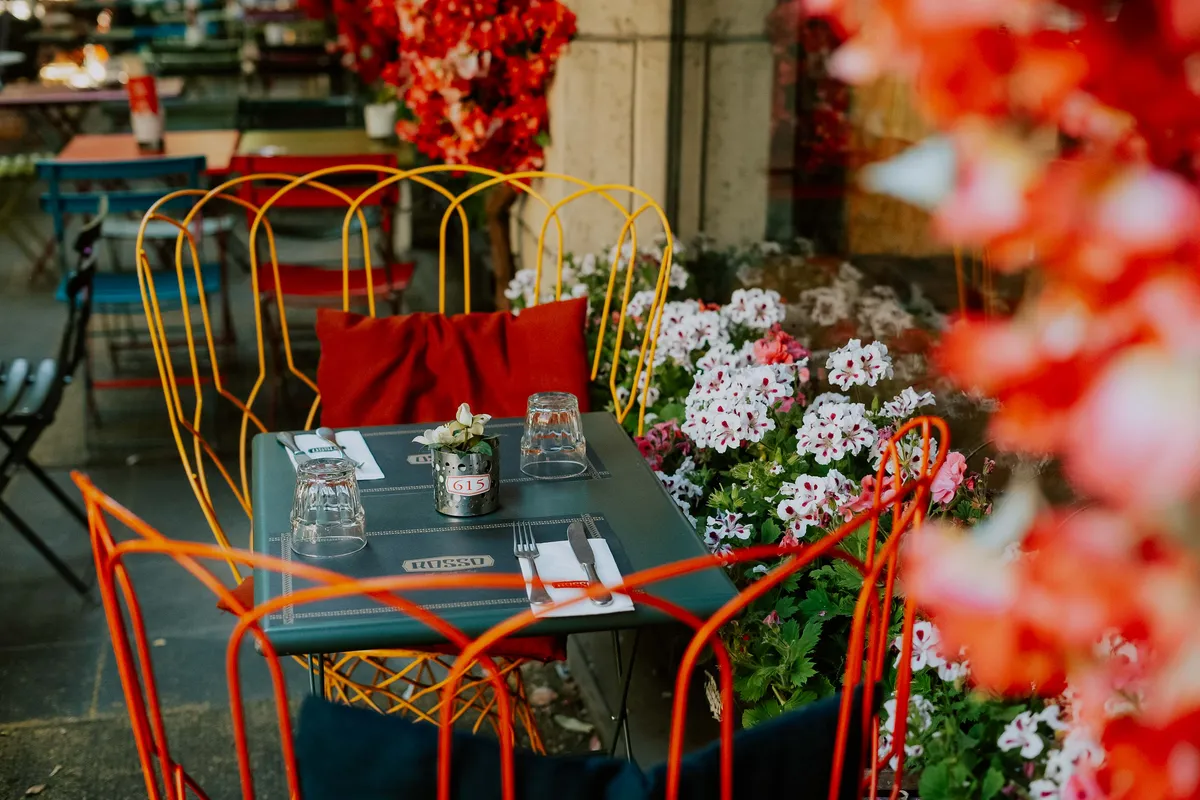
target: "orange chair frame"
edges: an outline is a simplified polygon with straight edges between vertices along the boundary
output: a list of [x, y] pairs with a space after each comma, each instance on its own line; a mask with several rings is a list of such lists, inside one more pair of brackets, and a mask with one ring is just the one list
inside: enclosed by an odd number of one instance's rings
[[[247, 633], [254, 638], [270, 670], [290, 798], [301, 797], [285, 685], [279, 659], [258, 621], [288, 604], [305, 604], [359, 593], [420, 621], [462, 651], [441, 689], [438, 776], [438, 800], [450, 800], [452, 701], [467, 670], [476, 662], [484, 668], [500, 709], [501, 783], [504, 800], [515, 798], [512, 753], [514, 742], [510, 704], [499, 669], [488, 653], [502, 638], [518, 633], [536, 621], [531, 610], [517, 614], [473, 640], [447, 621], [403, 597], [408, 591], [457, 588], [524, 589], [520, 575], [447, 574], [407, 575], [357, 581], [328, 570], [254, 553], [168, 539], [96, 488], [82, 473], [72, 474], [84, 497], [103, 602], [149, 799], [208, 797], [170, 753], [141, 609], [126, 564], [136, 556], [155, 553], [169, 556], [239, 613], [226, 653], [226, 672], [242, 796], [256, 796], [247, 747], [238, 653]], [[894, 757], [898, 761], [891, 797], [895, 800], [901, 791], [908, 714], [897, 715], [891, 752], [878, 753], [880, 719], [875, 709], [874, 689], [888, 665], [888, 622], [895, 595], [899, 547], [904, 534], [923, 523], [931, 498], [930, 486], [948, 451], [949, 437], [944, 421], [924, 416], [903, 425], [889, 442], [880, 467], [872, 507], [813, 544], [752, 546], [721, 557], [703, 556], [626, 575], [621, 589], [696, 631], [681, 660], [676, 679], [665, 797], [678, 798], [689, 680], [702, 653], [710, 647], [719, 667], [722, 708], [734, 707], [730, 658], [716, 633], [755, 600], [818, 558], [841, 558], [865, 576], [852, 620], [829, 798], [836, 798], [851, 733], [853, 689], [862, 688], [862, 788], [875, 797], [880, 767]], [[775, 558], [786, 559], [705, 621], [647, 590], [656, 583], [695, 571]], [[319, 585], [246, 609], [203, 562], [230, 559], [249, 568], [286, 572]], [[896, 682], [897, 709], [909, 708], [914, 602], [905, 600]], [[732, 714], [725, 712], [720, 719], [720, 787], [723, 800], [732, 798]], [[922, 457], [918, 478], [901, 483], [901, 462], [895, 443], [911, 432], [920, 432]], [[837, 547], [845, 538], [865, 524], [871, 533], [865, 559], [858, 560]], [[109, 528], [109, 517], [125, 525], [140, 538], [117, 543]], [[885, 540], [878, 544], [881, 516], [890, 511], [892, 523]], [[930, 459], [932, 434], [936, 430], [941, 442], [936, 459]], [[880, 497], [885, 481], [896, 494], [885, 503]], [[884, 474], [888, 461], [895, 467], [891, 476]]]

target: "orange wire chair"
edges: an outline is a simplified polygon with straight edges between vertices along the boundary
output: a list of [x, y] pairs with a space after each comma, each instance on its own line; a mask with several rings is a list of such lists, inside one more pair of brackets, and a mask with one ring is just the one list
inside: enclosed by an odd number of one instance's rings
[[[245, 637], [252, 637], [270, 672], [289, 798], [301, 797], [286, 688], [280, 661], [258, 621], [290, 604], [304, 604], [359, 594], [420, 621], [463, 651], [440, 688], [438, 799], [449, 800], [452, 770], [450, 741], [456, 709], [454, 699], [473, 664], [482, 667], [500, 711], [497, 729], [502, 753], [501, 780], [504, 799], [514, 799], [512, 711], [501, 667], [488, 655], [498, 642], [535, 622], [532, 610], [517, 614], [472, 641], [450, 623], [402, 596], [410, 591], [463, 588], [524, 589], [521, 575], [450, 574], [406, 575], [358, 581], [318, 567], [239, 550], [168, 539], [95, 487], [84, 474], [72, 474], [85, 499], [100, 589], [149, 799], [183, 800], [186, 796], [208, 797], [170, 751], [142, 611], [130, 573], [130, 563], [152, 554], [168, 555], [239, 614], [227, 648], [226, 673], [242, 797], [256, 796], [249, 758], [238, 654]], [[898, 713], [890, 752], [878, 752], [880, 723], [874, 692], [890, 663], [888, 625], [896, 595], [898, 553], [903, 535], [922, 523], [931, 501], [930, 486], [948, 451], [948, 431], [941, 419], [924, 417], [905, 424], [889, 442], [879, 471], [873, 507], [813, 544], [752, 546], [721, 557], [703, 556], [626, 575], [621, 590], [695, 630], [677, 671], [668, 759], [666, 798], [677, 798], [689, 684], [698, 661], [708, 649], [717, 663], [722, 706], [720, 756], [722, 798], [732, 797], [733, 688], [730, 657], [717, 633], [753, 601], [819, 558], [840, 558], [860, 571], [864, 578], [851, 624], [830, 791], [831, 800], [836, 797], [843, 768], [860, 770], [862, 790], [876, 797], [880, 767], [897, 758], [891, 798], [901, 794], [908, 714]], [[658, 583], [690, 572], [776, 558], [785, 559], [705, 621], [650, 591]], [[245, 607], [206, 564], [230, 559], [243, 567], [289, 573], [316, 585], [253, 608]], [[905, 600], [895, 688], [898, 709], [909, 708], [915, 603]], [[901, 484], [901, 460], [895, 443], [911, 433], [920, 436], [922, 455], [917, 478]], [[853, 691], [862, 690], [861, 764], [849, 765], [845, 760], [853, 727]], [[850, 534], [866, 525], [871, 533], [864, 559], [855, 558], [839, 547]], [[118, 542], [113, 535], [110, 519], [130, 529], [137, 538]], [[930, 459], [934, 430], [941, 442], [937, 457]], [[880, 498], [886, 482], [895, 494], [886, 503]], [[889, 514], [890, 529], [883, 531], [881, 518]]]
[[[208, 190], [180, 190], [166, 195], [145, 214], [136, 244], [139, 282], [172, 433], [190, 485], [237, 582], [243, 581], [243, 563], [232, 554], [233, 546], [217, 513], [212, 491], [222, 483], [231, 491], [247, 518], [252, 518], [247, 451], [250, 438], [270, 429], [263, 419], [263, 387], [270, 379], [278, 391], [286, 378], [300, 383], [314, 396], [303, 427], [312, 429], [321, 400], [316, 381], [295, 359], [284, 292], [263, 291], [281, 285], [280, 266], [269, 211], [288, 205], [291, 195], [324, 193], [347, 207], [342, 230], [342, 309], [349, 312], [353, 299], [372, 318], [377, 312], [371, 237], [363, 209], [408, 180], [441, 195], [448, 203], [440, 226], [439, 311], [446, 314], [447, 237], [452, 218], [458, 217], [462, 239], [465, 312], [470, 312], [470, 252], [465, 201], [497, 184], [507, 183], [545, 208], [534, 261], [540, 287], [544, 261], [555, 264], [555, 299], [562, 298], [564, 251], [561, 207], [593, 195], [615, 209], [623, 223], [618, 234], [599, 323], [599, 342], [604, 342], [606, 327], [614, 325], [617, 341], [625, 341], [628, 303], [632, 294], [636, 258], [622, 262], [621, 249], [627, 239], [637, 253], [638, 219], [646, 215], [667, 236], [635, 370], [626, 379], [616, 360], [609, 366], [608, 383], [620, 421], [631, 413], [640, 393], [639, 425], [644, 419], [657, 337], [670, 274], [672, 238], [664, 211], [646, 194], [629, 186], [594, 184], [567, 176], [533, 171], [508, 175], [468, 166], [430, 166], [405, 170], [373, 164], [326, 167], [299, 177], [279, 172], [241, 175]], [[257, 361], [245, 392], [237, 392], [225, 352], [218, 348], [206, 297], [185, 297], [180, 314], [187, 344], [187, 364], [177, 365], [171, 357], [155, 282], [164, 280], [163, 272], [153, 272], [143, 237], [147, 227], [157, 221], [177, 227], [173, 273], [182, 286], [189, 272], [199, 281], [202, 268], [191, 231], [193, 219], [213, 206], [228, 203], [245, 210], [249, 218], [250, 302], [253, 308]], [[423, 698], [442, 685], [434, 674], [449, 668], [451, 657], [411, 650], [333, 655], [324, 672], [333, 692], [381, 710], [399, 710], [429, 719], [411, 700], [413, 691]], [[237, 428], [236, 463], [225, 464], [207, 432]], [[456, 196], [434, 179], [440, 174], [470, 172], [484, 179]], [[570, 189], [564, 198], [552, 203], [531, 185], [537, 179], [563, 181]], [[334, 184], [365, 174], [375, 181], [381, 173], [389, 176], [368, 187], [349, 190]], [[503, 662], [516, 682], [513, 699], [524, 704], [517, 659]], [[186, 214], [176, 220], [165, 213], [189, 196], [196, 200]], [[598, 343], [592, 362], [592, 379], [600, 376], [602, 348]], [[361, 237], [362, 257], [351, 264], [351, 240]], [[270, 264], [259, 265], [260, 243], [265, 235]], [[231, 412], [237, 416], [236, 427], [227, 418], [213, 425], [217, 414]], [[217, 402], [206, 403], [203, 386], [211, 384]], [[631, 212], [614, 194], [628, 195], [636, 209]], [[546, 255], [547, 238], [552, 232], [553, 258]], [[484, 704], [484, 713], [494, 717], [498, 707]], [[275, 306], [275, 321], [266, 316], [271, 304]], [[263, 347], [278, 334], [279, 346]], [[619, 389], [629, 389], [628, 400], [621, 400]], [[392, 656], [401, 658], [401, 667], [388, 662]], [[279, 186], [275, 191], [263, 187], [272, 181]], [[265, 276], [272, 276], [268, 286], [259, 284]], [[268, 351], [277, 350], [269, 367]], [[529, 734], [538, 743], [536, 729]]]

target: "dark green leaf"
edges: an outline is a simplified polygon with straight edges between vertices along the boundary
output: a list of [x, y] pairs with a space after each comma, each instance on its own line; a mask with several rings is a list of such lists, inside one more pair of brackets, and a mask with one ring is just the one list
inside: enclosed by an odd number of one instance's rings
[[777, 523], [773, 519], [768, 519], [760, 525], [761, 538], [763, 542], [769, 544], [774, 543], [781, 538], [782, 533]]
[[982, 782], [981, 795], [981, 800], [990, 800], [1000, 792], [1006, 782], [1002, 772], [994, 763], [988, 770]]
[[740, 697], [749, 702], [755, 702], [761, 699], [767, 692], [771, 680], [776, 674], [777, 670], [773, 667], [765, 666], [757, 669], [741, 681], [735, 678], [735, 687]]
[[808, 683], [808, 689], [815, 694], [815, 699], [821, 699], [833, 695], [840, 687], [836, 687], [828, 678], [823, 675], [818, 675]]
[[800, 572], [793, 572], [790, 576], [783, 581], [780, 585], [781, 590], [788, 593], [797, 592], [802, 576]]
[[816, 671], [813, 661], [806, 657], [797, 660], [793, 666], [790, 678], [792, 685], [797, 688], [803, 687], [808, 679], [815, 675]]
[[797, 608], [797, 603], [794, 597], [783, 595], [778, 600], [775, 605], [775, 611], [781, 618], [786, 619], [790, 618], [795, 612]]
[[486, 456], [490, 456], [493, 455], [493, 449], [489, 443], [481, 440], [472, 449], [472, 451]]
[[771, 700], [762, 704], [748, 708], [743, 712], [742, 721], [743, 728], [748, 728], [777, 716], [781, 714], [783, 710], [777, 701]]
[[950, 785], [949, 770], [945, 763], [929, 764], [922, 773], [918, 785], [920, 797], [924, 800], [942, 800], [949, 797]]
[[661, 420], [672, 420], [681, 421], [685, 419], [686, 411], [684, 405], [677, 403], [668, 403], [661, 408], [659, 415]]
[[799, 609], [806, 618], [814, 618], [819, 616], [821, 611], [828, 612], [835, 608], [834, 602], [825, 587], [815, 587], [806, 593], [804, 599], [800, 602]]
[[784, 710], [792, 710], [803, 706], [820, 699], [819, 693], [809, 690], [795, 691], [789, 699], [784, 704]]
[[805, 625], [804, 629], [798, 640], [796, 650], [797, 654], [807, 654], [816, 646], [819, 640], [823, 624], [822, 620], [813, 618], [809, 620]]

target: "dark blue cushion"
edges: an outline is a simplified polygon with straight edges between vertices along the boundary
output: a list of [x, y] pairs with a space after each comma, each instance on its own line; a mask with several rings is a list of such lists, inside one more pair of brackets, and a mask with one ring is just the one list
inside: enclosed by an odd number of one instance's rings
[[[307, 800], [433, 800], [437, 791], [438, 730], [435, 726], [310, 698], [302, 705], [296, 748], [303, 797]], [[840, 703], [838, 695], [736, 733], [734, 744], [733, 797], [760, 800], [781, 796], [793, 800], [827, 800]], [[522, 800], [656, 800], [665, 796], [666, 767], [662, 764], [644, 772], [630, 762], [597, 756], [542, 756], [519, 750], [513, 754], [516, 796]], [[452, 759], [452, 798], [466, 800], [500, 798], [500, 746], [496, 739], [454, 732]], [[682, 759], [680, 797], [690, 800], [719, 798], [719, 742], [714, 742]], [[861, 737], [852, 723], [839, 797], [852, 800], [858, 796]], [[857, 690], [852, 721], [862, 720]]]

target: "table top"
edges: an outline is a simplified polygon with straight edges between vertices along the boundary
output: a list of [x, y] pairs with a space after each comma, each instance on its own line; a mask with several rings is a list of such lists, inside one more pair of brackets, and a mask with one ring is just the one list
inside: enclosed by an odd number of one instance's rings
[[[427, 426], [414, 425], [359, 429], [386, 478], [360, 482], [368, 544], [363, 550], [347, 557], [303, 561], [361, 579], [419, 571], [432, 558], [473, 556], [484, 573], [520, 574], [512, 551], [512, 521], [528, 519], [539, 542], [565, 540], [568, 522], [584, 519], [593, 537], [606, 538], [623, 575], [708, 552], [647, 464], [631, 439], [608, 412], [582, 415], [591, 468], [580, 478], [541, 482], [521, 475], [517, 455], [523, 419], [493, 420], [487, 428], [501, 437], [500, 509], [487, 515], [460, 519], [440, 515], [434, 510], [432, 476], [426, 451], [411, 440]], [[263, 629], [278, 651], [285, 654], [431, 646], [445, 641], [408, 615], [360, 596], [351, 597], [287, 607], [263, 620]], [[272, 434], [260, 434], [253, 441], [252, 501], [255, 551], [290, 560], [301, 560], [290, 550], [290, 514], [296, 475], [287, 455]], [[405, 597], [435, 609], [437, 614], [473, 638], [530, 606], [523, 590], [463, 590], [407, 591]], [[735, 596], [736, 590], [722, 569], [712, 568], [653, 585], [649, 590], [704, 619]], [[660, 624], [668, 618], [644, 604], [629, 612], [538, 620], [522, 634], [553, 635]], [[266, 570], [255, 570], [256, 605], [301, 589], [306, 582]]]
[[238, 144], [239, 132], [235, 130], [210, 130], [206, 131], [167, 131], [164, 135], [164, 154], [148, 154], [140, 151], [132, 133], [98, 134], [78, 134], [71, 138], [67, 145], [56, 157], [56, 161], [119, 161], [166, 156], [204, 155], [206, 159], [207, 173], [212, 174], [223, 174], [228, 172]]
[[248, 130], [243, 133], [238, 149], [238, 156], [343, 156], [395, 154], [398, 165], [402, 167], [412, 165], [414, 157], [412, 145], [406, 142], [374, 140], [368, 137], [364, 128], [331, 128], [325, 129], [275, 130]]
[[[62, 84], [43, 84], [39, 82], [6, 83], [0, 91], [0, 106], [37, 105], [67, 105], [118, 101], [127, 100], [126, 88], [122, 87], [95, 89], [78, 89]], [[182, 78], [160, 78], [157, 82], [158, 95], [160, 99], [177, 97], [182, 93], [184, 82]]]

